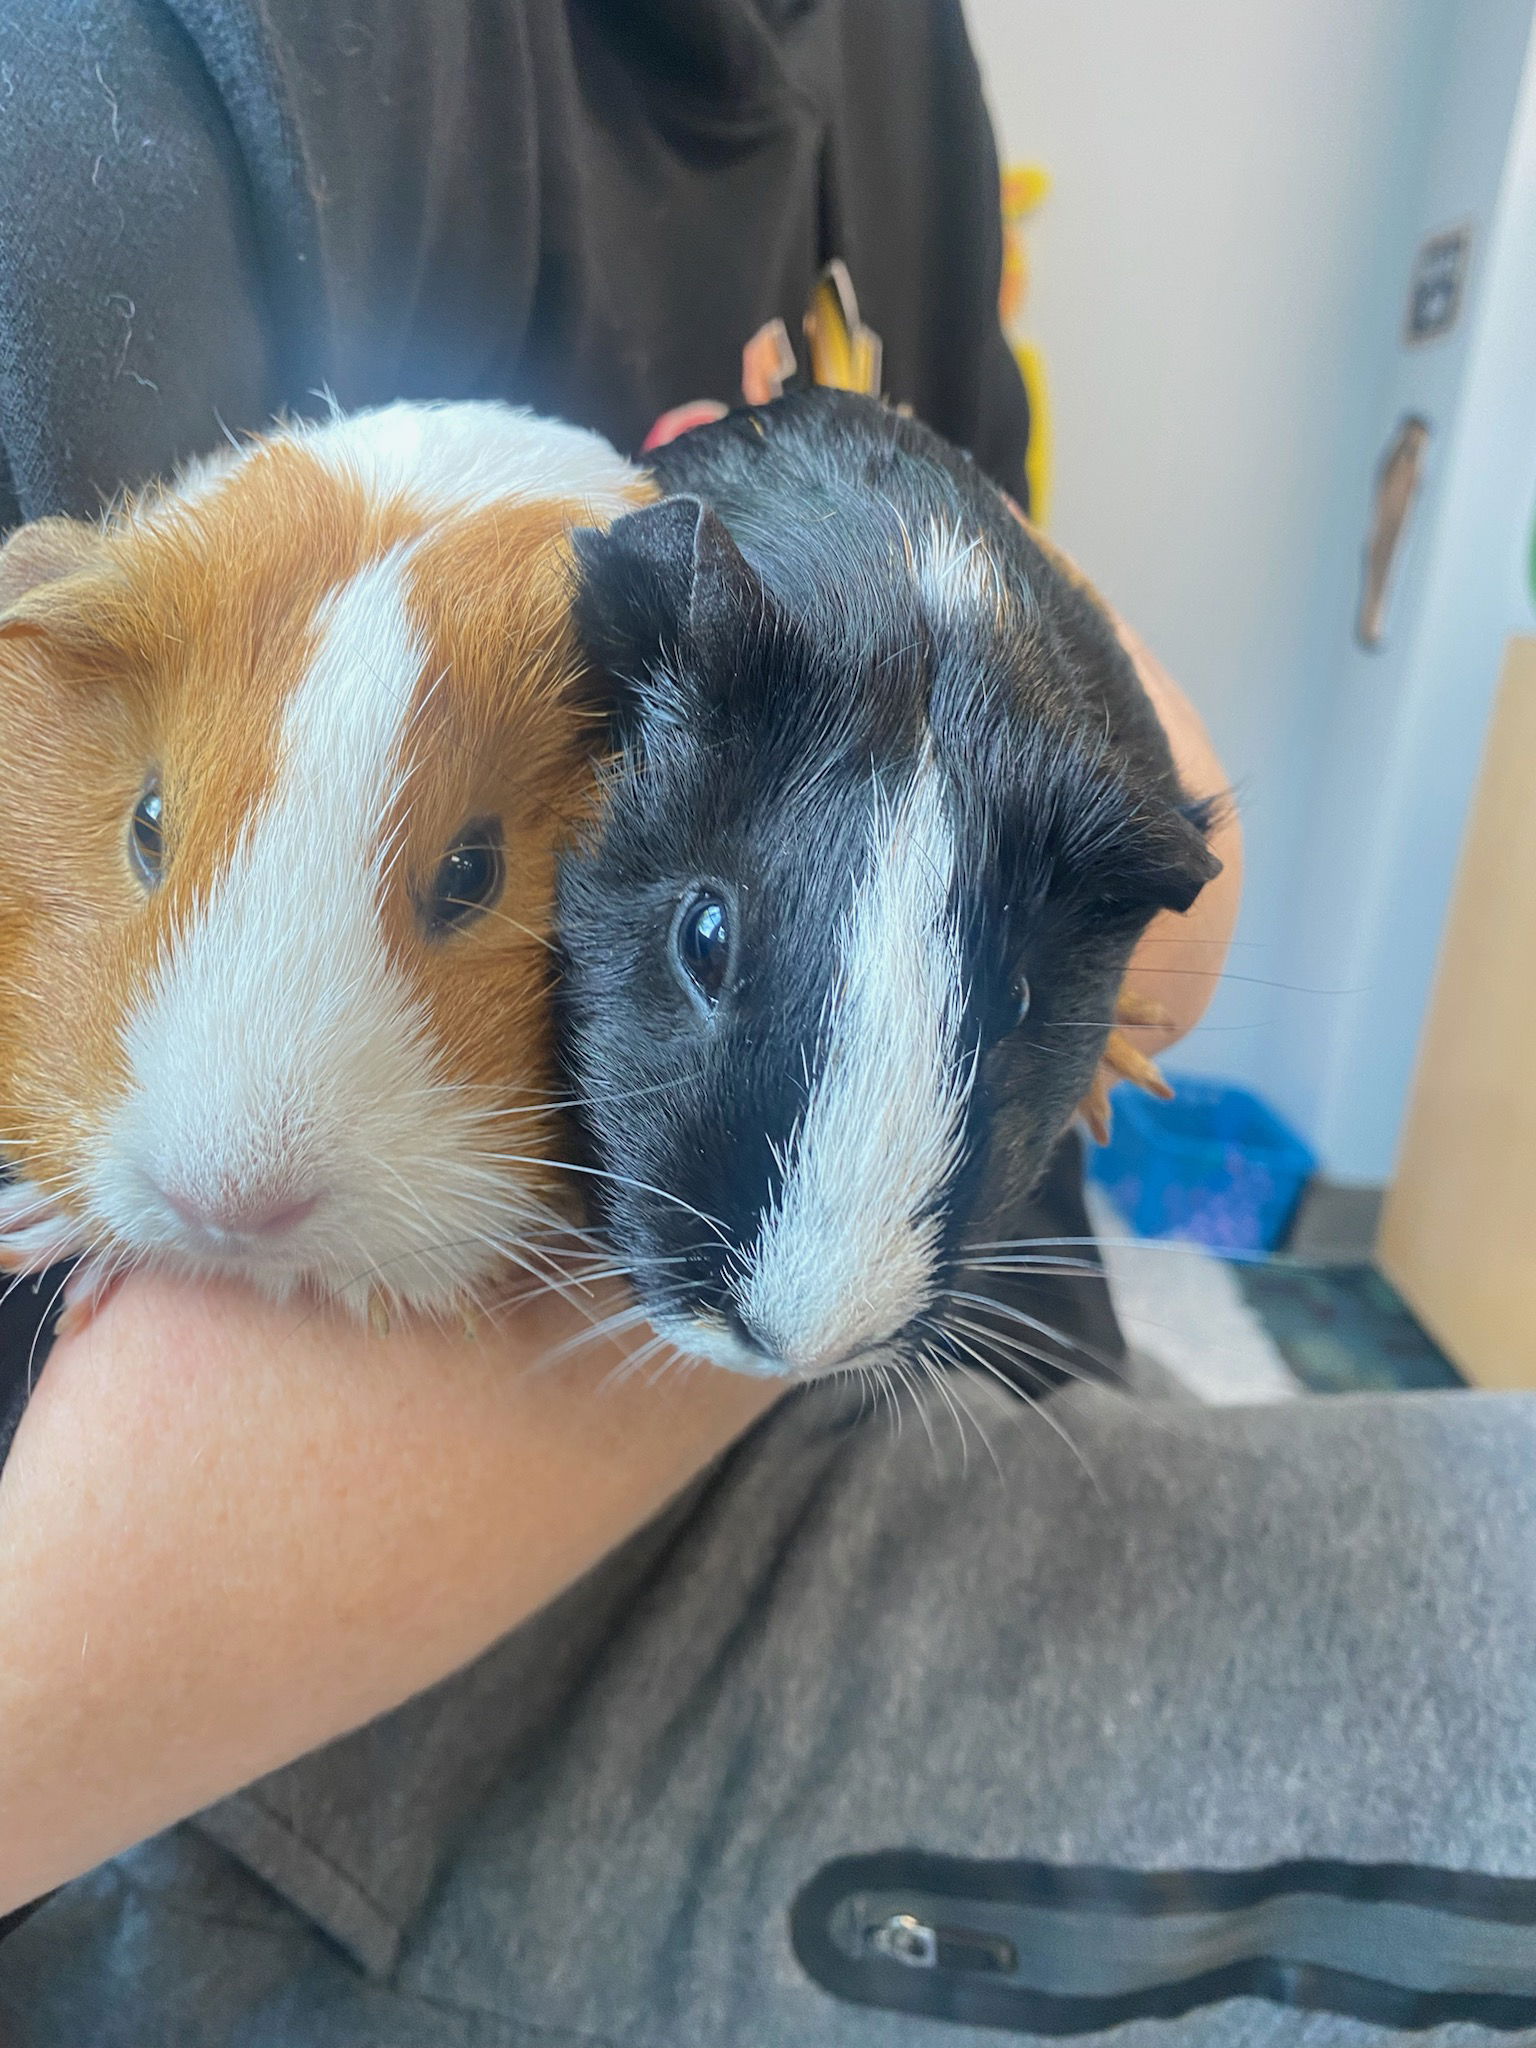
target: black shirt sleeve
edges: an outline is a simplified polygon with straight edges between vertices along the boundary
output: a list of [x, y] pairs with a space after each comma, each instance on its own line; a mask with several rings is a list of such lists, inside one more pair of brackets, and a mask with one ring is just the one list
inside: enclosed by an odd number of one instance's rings
[[31, 1391], [51, 1347], [53, 1326], [66, 1268], [40, 1275], [37, 1281], [3, 1282], [8, 1291], [0, 1305], [0, 1467], [4, 1464]]

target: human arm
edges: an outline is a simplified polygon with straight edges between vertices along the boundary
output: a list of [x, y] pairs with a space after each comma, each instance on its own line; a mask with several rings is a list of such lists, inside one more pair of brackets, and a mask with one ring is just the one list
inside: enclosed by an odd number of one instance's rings
[[782, 1389], [715, 1371], [608, 1382], [624, 1350], [600, 1342], [541, 1369], [539, 1357], [581, 1330], [580, 1318], [550, 1297], [473, 1339], [417, 1329], [379, 1337], [323, 1317], [147, 1280], [127, 1285], [86, 1329], [53, 1351], [0, 1482], [0, 1914], [277, 1766], [387, 1710], [469, 1660], [556, 1595], [652, 1515], [768, 1407]]
[[1161, 1008], [1166, 1023], [1124, 1027], [1139, 1050], [1151, 1058], [1192, 1031], [1204, 1015], [1225, 965], [1240, 905], [1243, 874], [1243, 837], [1236, 803], [1228, 795], [1228, 781], [1206, 727], [1191, 702], [1137, 634], [1122, 620], [1116, 619], [1117, 630], [1163, 726], [1183, 786], [1193, 797], [1222, 799], [1210, 837], [1211, 848], [1222, 863], [1221, 873], [1206, 886], [1187, 913], [1162, 912], [1154, 919], [1135, 951], [1126, 984], [1129, 993]]
[[[461, 1665], [547, 1602], [641, 1524], [771, 1403], [776, 1389], [713, 1371], [602, 1386], [622, 1354], [600, 1345], [539, 1371], [536, 1359], [580, 1327], [553, 1298], [472, 1341], [419, 1330], [378, 1338], [330, 1320], [145, 1281], [128, 1286], [81, 1334], [56, 1347], [0, 1481], [0, 1913], [153, 1831], [389, 1708]], [[1136, 1033], [1156, 1051], [1199, 1021], [1225, 957], [1240, 888], [1241, 835], [1230, 811], [1215, 832], [1224, 870], [1185, 916], [1161, 915], [1136, 951], [1130, 987], [1164, 1004], [1170, 1023]], [[1225, 786], [1219, 763], [1194, 709], [1127, 628], [1122, 630], [1164, 724], [1186, 787], [1205, 795]]]

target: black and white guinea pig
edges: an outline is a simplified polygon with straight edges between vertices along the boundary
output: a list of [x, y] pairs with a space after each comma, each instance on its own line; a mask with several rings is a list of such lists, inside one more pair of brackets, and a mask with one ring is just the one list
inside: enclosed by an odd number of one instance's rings
[[1207, 844], [1211, 808], [1181, 789], [1161, 727], [1102, 607], [1045, 552], [971, 460], [875, 400], [811, 390], [683, 435], [655, 461], [663, 500], [576, 540], [582, 579], [576, 614], [616, 743], [598, 822], [564, 860], [560, 885], [564, 1050], [590, 1139], [601, 1223], [634, 1276], [655, 1329], [682, 1350], [754, 1374], [800, 1376], [946, 1352], [946, 1318], [971, 1256], [1034, 1185], [1095, 1074], [1133, 945], [1159, 909], [1186, 910], [1219, 867]]

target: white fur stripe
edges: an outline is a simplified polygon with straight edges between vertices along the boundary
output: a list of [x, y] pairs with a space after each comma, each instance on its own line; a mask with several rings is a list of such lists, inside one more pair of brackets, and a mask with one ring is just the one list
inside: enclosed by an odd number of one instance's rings
[[[499, 402], [403, 403], [292, 425], [280, 439], [302, 449], [331, 475], [358, 482], [375, 502], [405, 497], [433, 516], [471, 512], [501, 501], [567, 500], [585, 508], [595, 520], [613, 519], [634, 508], [639, 472], [596, 433]], [[139, 519], [152, 527], [206, 506], [269, 441], [259, 440], [216, 450], [187, 464], [163, 495], [140, 508]]]
[[491, 401], [437, 405], [400, 404], [348, 415], [295, 431], [298, 444], [333, 473], [354, 477], [378, 500], [405, 495], [436, 511], [471, 511], [499, 501], [574, 500], [588, 507], [595, 517], [613, 518], [633, 507], [636, 471], [596, 433]]
[[211, 1248], [158, 1197], [161, 1189], [198, 1206], [320, 1193], [317, 1211], [268, 1261], [260, 1244], [218, 1248], [221, 1260], [282, 1291], [299, 1265], [353, 1298], [375, 1284], [397, 1298], [433, 1301], [486, 1268], [486, 1134], [456, 1087], [437, 1073], [426, 1021], [387, 954], [380, 914], [382, 834], [403, 769], [402, 747], [427, 656], [406, 605], [407, 549], [398, 549], [354, 575], [321, 609], [317, 652], [285, 715], [275, 784], [209, 898], [165, 952], [149, 993], [125, 1031], [133, 1084], [113, 1123], [95, 1176], [94, 1205], [122, 1241], [205, 1259]]
[[870, 860], [841, 935], [841, 988], [827, 1022], [809, 1102], [790, 1146], [779, 1201], [765, 1223], [737, 1299], [755, 1335], [792, 1371], [823, 1370], [891, 1337], [932, 1300], [944, 1193], [959, 1160], [971, 1068], [959, 1049], [964, 1006], [961, 948], [950, 900], [957, 851], [941, 774], [927, 758], [895, 805], [878, 806]]
[[425, 658], [405, 605], [402, 550], [363, 569], [329, 599], [321, 614], [318, 653], [288, 708], [280, 739], [277, 783], [200, 914], [163, 958], [148, 1002], [129, 1023], [128, 1046], [144, 1128], [136, 1149], [151, 1179], [207, 1201], [286, 1171], [302, 1181], [346, 1097], [365, 1087], [384, 1100], [419, 1078], [420, 1034], [387, 967], [377, 909], [377, 838], [398, 769], [400, 741]]
[[1033, 592], [1020, 580], [1009, 586], [981, 534], [965, 535], [957, 524], [936, 522], [925, 532], [915, 554], [915, 578], [925, 609], [936, 624], [993, 624], [1005, 610], [1013, 610], [1021, 624], [1028, 624], [1038, 609]]

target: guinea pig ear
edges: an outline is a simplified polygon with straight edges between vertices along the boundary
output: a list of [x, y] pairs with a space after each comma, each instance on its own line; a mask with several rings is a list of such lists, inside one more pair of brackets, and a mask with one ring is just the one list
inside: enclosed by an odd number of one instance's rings
[[586, 653], [599, 672], [591, 687], [605, 710], [622, 723], [629, 711], [680, 710], [672, 701], [678, 685], [678, 655], [723, 631], [760, 620], [768, 604], [765, 591], [717, 515], [695, 496], [679, 494], [624, 516], [606, 530], [579, 529], [571, 536], [580, 574], [574, 619]]
[[1141, 915], [1166, 910], [1187, 913], [1207, 883], [1222, 871], [1222, 863], [1211, 850], [1207, 839], [1224, 806], [1219, 798], [1171, 806], [1144, 827], [1124, 850], [1123, 864], [1117, 862], [1107, 881], [1110, 898]]
[[97, 526], [64, 517], [47, 517], [18, 528], [0, 546], [0, 639], [46, 636], [63, 622], [71, 610], [59, 585], [102, 569], [107, 559], [106, 544]]

